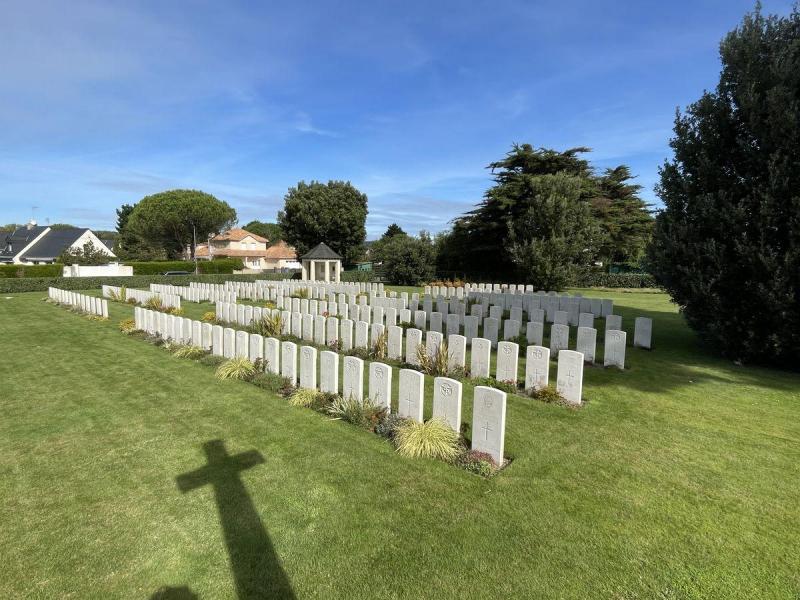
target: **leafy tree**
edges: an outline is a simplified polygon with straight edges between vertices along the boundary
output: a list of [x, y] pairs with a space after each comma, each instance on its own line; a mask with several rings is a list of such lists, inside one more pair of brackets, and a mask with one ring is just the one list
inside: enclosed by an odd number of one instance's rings
[[648, 206], [638, 195], [642, 186], [630, 183], [633, 178], [628, 167], [623, 164], [613, 169], [607, 169], [602, 176], [598, 178], [598, 193], [591, 201], [593, 214], [600, 228], [600, 237], [598, 241], [597, 257], [605, 263], [637, 263], [643, 256], [652, 233], [653, 219]]
[[405, 231], [401, 227], [395, 223], [391, 223], [388, 227], [386, 231], [381, 238], [387, 239], [393, 236], [398, 235], [406, 235]]
[[49, 225], [50, 229], [55, 231], [60, 230], [75, 229], [75, 226], [71, 224], [63, 223], [57, 223]]
[[433, 244], [429, 236], [421, 235], [418, 239], [404, 234], [391, 236], [385, 242], [383, 258], [383, 271], [385, 276], [390, 283], [396, 285], [417, 285], [431, 280], [435, 274], [435, 254]]
[[89, 240], [80, 248], [71, 248], [65, 249], [59, 257], [57, 261], [66, 265], [101, 265], [109, 263], [109, 255], [103, 250], [94, 246], [93, 242]]
[[338, 181], [330, 181], [326, 184], [314, 181], [307, 183], [301, 181], [294, 187], [289, 189], [285, 197], [285, 206], [278, 216], [278, 223], [284, 233], [284, 239], [297, 249], [298, 255], [302, 255], [319, 243], [324, 242], [343, 257], [345, 264], [352, 264], [361, 255], [363, 242], [366, 236], [367, 197], [348, 182]]
[[658, 192], [666, 208], [658, 215], [649, 254], [653, 273], [681, 308], [689, 324], [713, 347], [729, 358], [797, 368], [800, 351], [800, 152], [800, 14], [796, 5], [788, 17], [763, 16], [758, 8], [722, 40], [720, 48], [722, 68], [718, 85], [676, 116], [673, 138], [670, 143], [675, 156], [661, 167]]
[[405, 236], [407, 235], [398, 225], [393, 223], [387, 229], [381, 238], [373, 242], [369, 242], [368, 255], [369, 259], [376, 262], [382, 262], [385, 257], [385, 249], [388, 242], [395, 236]]
[[273, 245], [283, 239], [283, 233], [280, 227], [277, 223], [271, 223], [254, 220], [246, 224], [242, 229], [263, 237], [269, 240], [269, 245]]
[[211, 234], [230, 228], [236, 221], [236, 211], [226, 203], [209, 194], [194, 190], [172, 190], [145, 197], [137, 203], [128, 216], [125, 228], [147, 243], [164, 249], [170, 258], [179, 257], [187, 245], [190, 249], [190, 257], [194, 258], [196, 240], [203, 241]]
[[486, 192], [484, 199], [477, 208], [455, 222], [452, 237], [447, 241], [449, 257], [461, 257], [463, 271], [477, 272], [496, 279], [519, 279], [547, 289], [560, 289], [567, 285], [577, 270], [589, 264], [593, 255], [593, 245], [598, 233], [590, 212], [590, 199], [597, 195], [597, 183], [588, 162], [578, 157], [588, 148], [575, 148], [562, 152], [543, 148], [535, 149], [529, 144], [515, 145], [504, 159], [489, 165], [495, 175], [495, 185]]

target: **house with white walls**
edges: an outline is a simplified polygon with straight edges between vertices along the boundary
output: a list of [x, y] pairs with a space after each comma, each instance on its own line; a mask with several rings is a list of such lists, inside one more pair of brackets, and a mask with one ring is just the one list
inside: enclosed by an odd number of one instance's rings
[[48, 226], [39, 226], [33, 221], [7, 235], [0, 246], [0, 264], [17, 264], [26, 265], [54, 263], [65, 250], [76, 249], [82, 249], [87, 242], [91, 242], [96, 249], [108, 255], [110, 259], [116, 257], [112, 251], [89, 229], [76, 228], [54, 229]]

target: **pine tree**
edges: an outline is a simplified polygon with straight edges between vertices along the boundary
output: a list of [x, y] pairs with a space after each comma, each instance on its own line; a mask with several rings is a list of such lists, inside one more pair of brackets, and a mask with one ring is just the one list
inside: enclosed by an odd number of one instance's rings
[[689, 324], [712, 346], [731, 359], [797, 367], [800, 356], [800, 15], [796, 6], [788, 17], [763, 16], [758, 8], [724, 39], [720, 47], [722, 70], [718, 86], [676, 116], [672, 146], [674, 158], [662, 166], [658, 192], [666, 207], [656, 218], [653, 242], [649, 251], [653, 273], [681, 308]]

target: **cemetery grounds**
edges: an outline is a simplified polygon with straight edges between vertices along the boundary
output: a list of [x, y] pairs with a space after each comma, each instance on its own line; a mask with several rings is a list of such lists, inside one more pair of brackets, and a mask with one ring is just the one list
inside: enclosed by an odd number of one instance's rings
[[[649, 291], [570, 290], [612, 299], [631, 340], [635, 316], [653, 318], [653, 351], [628, 347], [625, 371], [587, 366], [584, 375], [584, 407], [574, 410], [515, 395], [508, 396], [506, 450], [513, 463], [489, 480], [441, 462], [401, 458], [384, 439], [309, 410], [292, 407], [282, 398], [245, 382], [215, 380], [213, 368], [171, 356], [162, 349], [119, 333], [117, 322], [133, 315], [133, 307], [111, 302], [108, 322], [93, 321], [42, 301], [46, 292], [0, 296], [0, 329], [5, 347], [0, 362], [0, 598], [250, 598], [254, 586], [269, 590], [274, 598], [798, 598], [800, 588], [800, 374], [738, 366], [705, 352], [665, 294]], [[213, 305], [185, 302], [186, 315], [197, 320]], [[464, 421], [471, 415], [472, 385], [464, 385]]]

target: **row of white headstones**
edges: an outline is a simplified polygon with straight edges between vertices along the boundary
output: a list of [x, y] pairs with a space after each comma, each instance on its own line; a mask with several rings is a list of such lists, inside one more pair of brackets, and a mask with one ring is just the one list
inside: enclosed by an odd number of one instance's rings
[[150, 291], [162, 294], [172, 294], [177, 295], [188, 301], [195, 302], [237, 302], [237, 292], [225, 289], [222, 285], [210, 284], [201, 284], [197, 286], [177, 286], [169, 284], [160, 284], [150, 283]]
[[48, 298], [58, 303], [78, 308], [80, 310], [85, 313], [102, 317], [108, 318], [108, 301], [94, 296], [86, 295], [53, 287], [48, 287]]
[[[321, 346], [339, 343], [342, 350], [348, 351], [354, 348], [370, 349], [386, 331], [387, 339], [387, 357], [402, 361], [404, 345], [406, 362], [417, 365], [417, 347], [422, 341], [423, 331], [416, 328], [404, 329], [396, 325], [388, 325], [307, 313], [303, 314], [238, 304], [218, 303], [216, 314], [218, 321], [246, 326], [258, 321], [266, 314], [280, 315], [282, 320], [282, 334], [294, 336]], [[484, 337], [477, 337], [477, 328], [464, 327], [466, 335], [448, 333], [447, 338], [450, 369], [465, 367], [467, 345], [471, 346], [471, 373], [473, 377], [488, 377], [490, 349], [503, 347], [508, 353], [509, 342], [498, 342], [496, 325], [491, 329], [491, 318], [484, 319]], [[607, 329], [605, 333], [604, 366], [614, 366], [624, 370], [627, 333], [620, 329]], [[596, 358], [597, 330], [591, 327], [577, 327], [575, 349], [583, 354], [586, 362], [594, 363]], [[570, 349], [570, 326], [562, 324], [552, 324], [549, 349], [555, 358], [560, 351]], [[544, 323], [529, 322], [527, 329], [527, 340], [530, 346], [543, 346]], [[444, 337], [441, 332], [428, 330], [425, 336], [428, 355], [435, 355]], [[517, 338], [520, 324], [509, 321], [515, 328], [506, 327], [507, 340]], [[516, 376], [510, 377], [507, 370], [500, 370], [498, 361], [498, 379], [505, 381], [516, 381]], [[637, 331], [642, 338], [646, 337], [649, 348], [649, 337], [641, 333], [645, 326], [637, 320]], [[516, 348], [513, 356], [518, 356], [519, 348], [515, 342], [509, 347]]]
[[[343, 356], [343, 377], [339, 385], [339, 353], [329, 350], [318, 351], [314, 346], [299, 346], [293, 342], [255, 334], [136, 307], [134, 313], [136, 328], [177, 343], [196, 345], [225, 358], [243, 357], [251, 361], [264, 360], [268, 371], [282, 375], [299, 387], [337, 394], [360, 401], [364, 400], [364, 375], [365, 361], [357, 357]], [[490, 454], [499, 465], [503, 463], [507, 396], [505, 392], [486, 386], [475, 386], [473, 400], [472, 449]], [[462, 383], [448, 377], [435, 377], [432, 416], [443, 419], [455, 432], [461, 430]], [[425, 403], [424, 374], [412, 369], [399, 369], [397, 415], [422, 422]], [[565, 397], [575, 398], [579, 405], [583, 365], [583, 356], [576, 352], [562, 351], [558, 363], [559, 389]], [[367, 396], [377, 405], [392, 411], [392, 366], [374, 360], [369, 365]], [[540, 348], [542, 361], [547, 365], [548, 348]]]
[[124, 295], [124, 299], [122, 298], [123, 292], [122, 287], [106, 285], [102, 285], [102, 295], [106, 298], [115, 298], [127, 301], [132, 299], [141, 304], [143, 304], [155, 297], [159, 299], [164, 307], [181, 309], [181, 298], [179, 295], [162, 292], [141, 290], [133, 288], [125, 288]]

